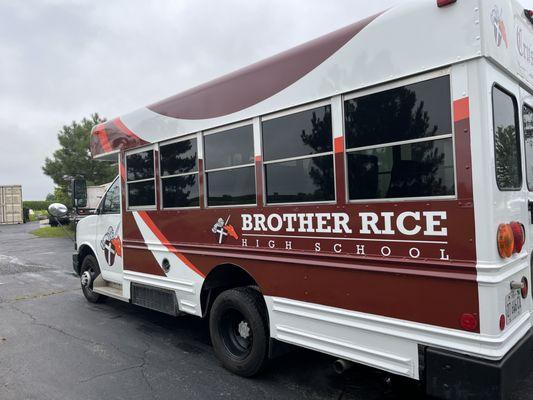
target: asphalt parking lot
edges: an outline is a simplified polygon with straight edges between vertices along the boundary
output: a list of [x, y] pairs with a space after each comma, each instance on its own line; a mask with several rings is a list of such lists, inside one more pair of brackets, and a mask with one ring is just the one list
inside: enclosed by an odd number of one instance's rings
[[[0, 400], [40, 399], [220, 399], [397, 399], [406, 397], [386, 384], [387, 374], [358, 365], [340, 377], [331, 370], [332, 358], [314, 352], [298, 349], [273, 361], [262, 375], [254, 379], [245, 379], [230, 374], [221, 367], [211, 350], [207, 322], [193, 317], [175, 318], [112, 300], [96, 305], [86, 302], [79, 288], [78, 278], [73, 275], [70, 262], [73, 245], [68, 239], [40, 239], [28, 233], [38, 225], [0, 226]], [[529, 399], [533, 389], [529, 379], [516, 394], [516, 399]]]

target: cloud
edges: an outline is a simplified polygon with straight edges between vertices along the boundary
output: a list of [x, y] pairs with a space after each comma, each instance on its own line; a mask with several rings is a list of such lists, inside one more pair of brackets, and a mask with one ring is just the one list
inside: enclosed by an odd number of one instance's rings
[[40, 171], [44, 160], [58, 146], [56, 136], [61, 126], [97, 112], [106, 117], [113, 117], [151, 103], [321, 35], [391, 6], [399, 1], [389, 0], [360, 1], [342, 0], [325, 2], [321, 0], [230, 0], [218, 1], [197, 0], [167, 1], [117, 0], [112, 2], [81, 0], [27, 0], [23, 2], [0, 1], [0, 46], [2, 53], [0, 60], [0, 136], [4, 144], [0, 164], [0, 184], [22, 184], [25, 199], [41, 199], [53, 190], [53, 183]]

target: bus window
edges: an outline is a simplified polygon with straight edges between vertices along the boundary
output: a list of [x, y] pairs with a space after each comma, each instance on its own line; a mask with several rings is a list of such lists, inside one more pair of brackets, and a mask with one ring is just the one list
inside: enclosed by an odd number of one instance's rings
[[516, 99], [511, 95], [505, 92], [495, 85], [492, 92], [493, 108], [494, 140], [495, 150], [496, 179], [499, 190], [515, 190], [520, 189], [522, 180], [521, 172], [520, 149], [518, 129], [518, 113]]
[[526, 174], [527, 183], [529, 191], [533, 191], [533, 109], [525, 104], [523, 107], [523, 127], [525, 144]]
[[262, 133], [265, 173], [266, 195], [267, 203], [289, 203], [335, 201], [332, 135], [331, 106], [328, 105], [281, 117], [263, 121], [262, 126]]
[[175, 142], [168, 144], [160, 145], [160, 159], [161, 181], [163, 208], [194, 207], [199, 207], [198, 169], [197, 162], [197, 139], [189, 139]]
[[127, 185], [128, 207], [155, 207], [155, 189], [154, 166], [154, 155], [153, 150], [149, 150], [126, 155]]
[[348, 100], [344, 102], [347, 151], [349, 196], [351, 200], [440, 196], [454, 195], [455, 191], [450, 87], [449, 76], [444, 76]]
[[255, 204], [256, 200], [254, 154], [253, 131], [252, 124], [223, 131], [204, 135], [204, 142], [206, 173], [207, 195], [208, 206], [238, 205]]

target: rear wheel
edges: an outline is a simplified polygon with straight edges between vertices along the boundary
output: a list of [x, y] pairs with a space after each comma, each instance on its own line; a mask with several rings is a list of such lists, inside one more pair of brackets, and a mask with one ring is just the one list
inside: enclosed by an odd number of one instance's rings
[[247, 377], [257, 374], [265, 365], [268, 353], [268, 326], [265, 306], [261, 294], [253, 288], [248, 287], [228, 290], [220, 294], [214, 302], [210, 316], [210, 334], [215, 353], [225, 368], [236, 374]]
[[100, 270], [96, 258], [92, 255], [87, 255], [83, 260], [81, 268], [80, 280], [83, 293], [86, 298], [89, 302], [96, 303], [103, 301], [106, 297], [93, 291], [93, 285], [94, 281], [100, 274]]

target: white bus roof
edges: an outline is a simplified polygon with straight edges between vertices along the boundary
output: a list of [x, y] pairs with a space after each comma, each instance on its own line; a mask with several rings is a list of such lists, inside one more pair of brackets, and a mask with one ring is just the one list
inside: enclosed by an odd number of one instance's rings
[[440, 68], [479, 57], [486, 57], [499, 64], [527, 86], [533, 87], [533, 26], [526, 18], [523, 7], [514, 0], [460, 0], [450, 5], [438, 8], [436, 0], [419, 0], [402, 4], [247, 67], [97, 126], [93, 130], [91, 145], [93, 156], [101, 157], [121, 150], [214, 128], [263, 115], [415, 74]]

